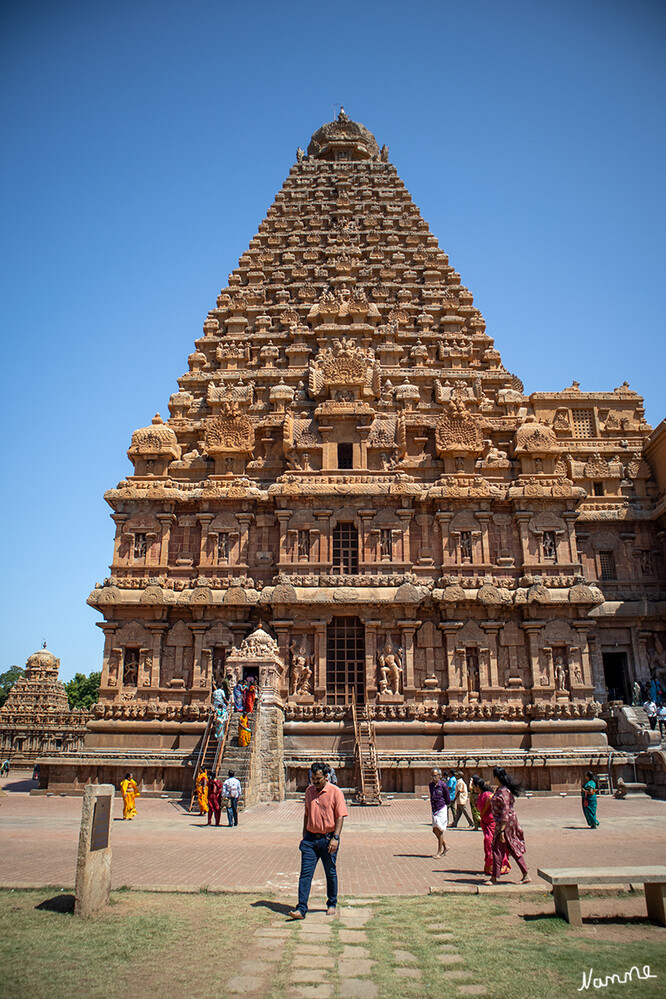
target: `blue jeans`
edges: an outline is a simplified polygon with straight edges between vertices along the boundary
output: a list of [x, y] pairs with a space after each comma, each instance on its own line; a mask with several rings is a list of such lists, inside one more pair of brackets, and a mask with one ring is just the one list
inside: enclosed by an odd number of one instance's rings
[[301, 852], [301, 868], [299, 880], [297, 909], [305, 916], [308, 910], [308, 902], [312, 880], [318, 860], [322, 861], [326, 876], [327, 890], [327, 907], [337, 907], [337, 879], [336, 862], [340, 847], [335, 853], [328, 853], [329, 841], [328, 835], [321, 835], [308, 832], [301, 842], [299, 848]]
[[228, 823], [229, 827], [238, 825], [238, 816], [237, 811], [238, 799], [233, 796], [228, 799], [230, 803], [226, 810], [227, 812]]

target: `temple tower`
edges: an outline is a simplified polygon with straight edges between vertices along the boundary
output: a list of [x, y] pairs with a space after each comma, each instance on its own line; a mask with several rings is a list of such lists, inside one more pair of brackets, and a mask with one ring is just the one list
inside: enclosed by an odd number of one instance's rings
[[476, 763], [502, 755], [516, 768], [529, 768], [532, 786], [567, 786], [608, 747], [599, 703], [649, 674], [649, 656], [665, 623], [650, 600], [663, 588], [663, 542], [651, 520], [655, 491], [642, 451], [649, 432], [640, 397], [625, 385], [605, 393], [583, 393], [576, 383], [561, 392], [525, 394], [521, 380], [506, 369], [474, 301], [372, 133], [343, 113], [313, 134], [207, 317], [164, 420], [159, 416], [133, 434], [128, 454], [134, 471], [106, 494], [116, 529], [111, 575], [89, 596], [105, 635], [101, 694], [86, 746], [120, 767], [143, 765], [154, 787], [179, 785], [208, 713], [212, 678], [223, 670], [228, 656], [263, 620], [285, 667], [276, 684], [285, 715], [283, 736], [288, 788], [302, 784], [312, 753], [325, 754], [344, 772], [351, 764], [350, 697], [370, 705], [387, 787], [404, 792], [420, 787], [435, 752]]

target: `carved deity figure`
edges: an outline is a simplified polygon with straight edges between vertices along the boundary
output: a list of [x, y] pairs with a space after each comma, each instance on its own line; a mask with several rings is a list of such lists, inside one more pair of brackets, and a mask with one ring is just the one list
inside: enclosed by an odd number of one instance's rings
[[309, 694], [311, 691], [312, 668], [311, 670], [312, 659], [304, 645], [300, 645], [297, 649], [296, 643], [292, 643], [291, 648], [292, 659], [291, 672], [292, 694], [296, 695], [303, 694]]
[[563, 691], [567, 690], [567, 685], [568, 671], [563, 659], [561, 656], [557, 656], [554, 663], [555, 684], [557, 691]]
[[395, 649], [389, 640], [378, 656], [378, 688], [380, 693], [398, 695], [401, 688], [403, 669], [402, 649]]

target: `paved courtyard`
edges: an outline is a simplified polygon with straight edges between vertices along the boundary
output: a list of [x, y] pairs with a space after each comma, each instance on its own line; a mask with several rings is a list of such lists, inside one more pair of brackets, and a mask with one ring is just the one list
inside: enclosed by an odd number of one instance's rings
[[[132, 822], [122, 822], [122, 801], [116, 797], [112, 837], [114, 886], [272, 892], [281, 899], [294, 900], [298, 878], [300, 837], [303, 807], [300, 801], [260, 804], [241, 814], [238, 828], [208, 826], [197, 814], [188, 814], [180, 804], [165, 799], [138, 799], [139, 816]], [[396, 799], [380, 807], [362, 807], [350, 804], [342, 839], [339, 866], [341, 897], [356, 898], [380, 895], [422, 895], [430, 891], [493, 892], [492, 888], [481, 887], [482, 834], [463, 827], [447, 832], [448, 854], [437, 861], [431, 856], [436, 842], [430, 829], [428, 802], [420, 798]], [[600, 828], [591, 831], [584, 822], [578, 797], [519, 798], [518, 815], [525, 831], [528, 864], [536, 886], [545, 887], [536, 876], [536, 867], [558, 866], [659, 864], [666, 855], [666, 802], [639, 796], [620, 801], [602, 796], [599, 803]], [[81, 798], [30, 796], [31, 782], [13, 774], [1, 782], [8, 793], [0, 799], [0, 887], [56, 885], [66, 887], [73, 885], [81, 808]], [[313, 898], [324, 892], [323, 876], [313, 882]], [[517, 883], [519, 875], [515, 869], [506, 881]]]

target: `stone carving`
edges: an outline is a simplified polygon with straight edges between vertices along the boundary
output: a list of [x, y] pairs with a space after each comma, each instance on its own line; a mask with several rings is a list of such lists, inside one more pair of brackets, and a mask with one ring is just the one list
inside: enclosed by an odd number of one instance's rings
[[335, 339], [330, 347], [323, 350], [309, 364], [309, 389], [313, 396], [317, 397], [326, 389], [329, 393], [340, 392], [352, 392], [351, 399], [357, 398], [365, 386], [378, 398], [381, 393], [380, 365], [376, 362], [373, 350], [359, 347], [354, 339], [343, 338]]
[[584, 474], [586, 478], [593, 479], [603, 479], [611, 477], [611, 471], [609, 463], [598, 454], [600, 453], [594, 453], [584, 466]]
[[304, 640], [298, 645], [294, 641], [290, 647], [291, 655], [291, 693], [295, 695], [311, 694], [311, 683], [313, 674], [312, 669], [312, 657], [309, 653]]
[[536, 422], [535, 417], [528, 417], [524, 424], [519, 427], [515, 435], [515, 443], [516, 451], [525, 451], [537, 454], [548, 454], [556, 452], [559, 447], [555, 434], [552, 428], [544, 424]]
[[450, 413], [441, 417], [436, 424], [435, 433], [436, 445], [438, 454], [442, 455], [453, 454], [481, 454], [484, 448], [483, 435], [478, 421], [467, 412], [463, 402], [453, 402]]
[[208, 423], [205, 434], [205, 451], [211, 458], [224, 457], [231, 454], [250, 456], [254, 448], [254, 428], [249, 418], [241, 414], [237, 404], [231, 402], [222, 404], [221, 415]]
[[377, 679], [379, 692], [385, 694], [398, 695], [401, 691], [403, 672], [402, 650], [393, 646], [392, 641], [388, 639], [382, 651], [379, 652], [377, 657], [378, 667]]

